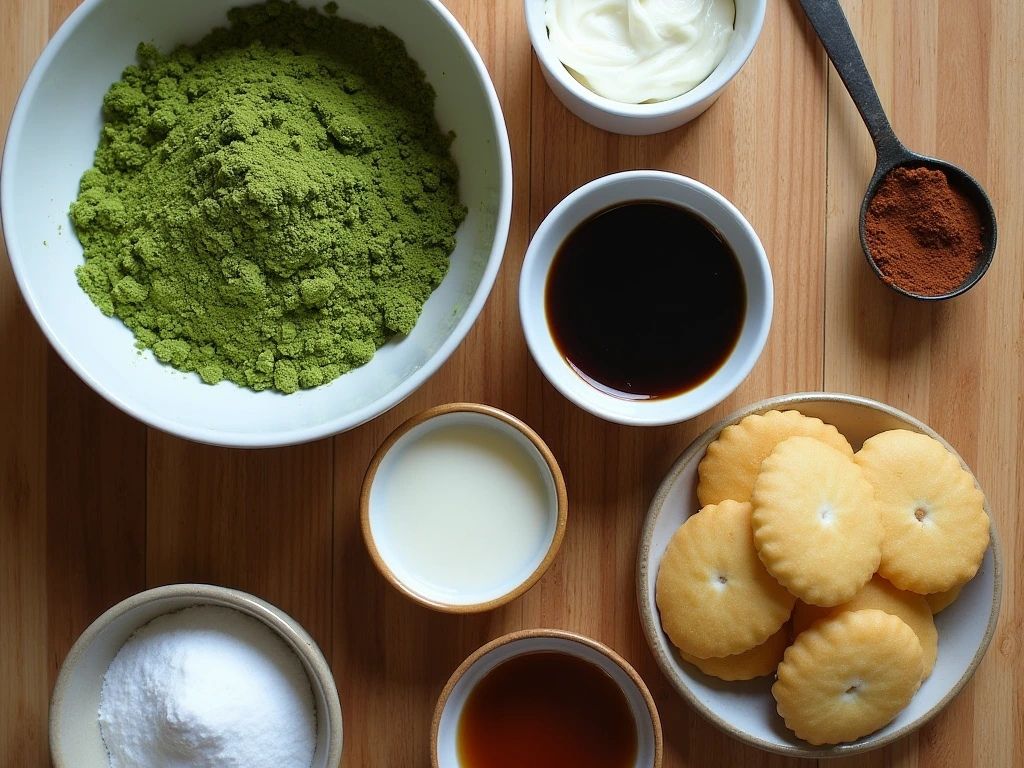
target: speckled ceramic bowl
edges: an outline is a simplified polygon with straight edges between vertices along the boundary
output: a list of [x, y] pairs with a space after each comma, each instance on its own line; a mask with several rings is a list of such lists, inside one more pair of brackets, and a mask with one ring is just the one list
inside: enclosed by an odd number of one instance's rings
[[[870, 399], [842, 394], [814, 392], [780, 396], [752, 404], [710, 427], [687, 448], [666, 475], [650, 507], [641, 535], [637, 574], [638, 602], [644, 631], [657, 662], [676, 690], [703, 716], [734, 737], [760, 748], [788, 756], [815, 758], [847, 756], [881, 747], [909, 734], [935, 716], [968, 682], [984, 655], [995, 630], [1001, 599], [1002, 571], [997, 536], [993, 525], [991, 543], [976, 577], [964, 587], [958, 599], [934, 618], [939, 636], [939, 655], [932, 674], [926, 679], [907, 707], [887, 726], [854, 742], [828, 747], [813, 747], [794, 736], [777, 714], [770, 690], [774, 677], [766, 677], [744, 682], [727, 682], [702, 674], [697, 668], [683, 661], [661, 627], [655, 599], [655, 586], [659, 562], [672, 534], [699, 507], [696, 498], [697, 467], [707, 448], [723, 429], [751, 414], [793, 409], [835, 425], [857, 451], [866, 438], [888, 429], [906, 429], [932, 436], [956, 455], [955, 451], [940, 435], [919, 420], [895, 408]], [[992, 517], [987, 500], [985, 510]]]
[[216, 586], [197, 584], [179, 584], [159, 587], [129, 597], [106, 611], [83, 632], [64, 660], [51, 699], [49, 727], [51, 757], [54, 768], [108, 768], [108, 756], [100, 734], [97, 715], [103, 679], [112, 660], [125, 641], [139, 628], [160, 615], [198, 605], [213, 605], [235, 609], [260, 621], [283, 639], [299, 658], [309, 679], [317, 712], [317, 740], [312, 768], [337, 768], [341, 759], [343, 730], [341, 706], [331, 670], [316, 643], [296, 621], [278, 608], [248, 593]]

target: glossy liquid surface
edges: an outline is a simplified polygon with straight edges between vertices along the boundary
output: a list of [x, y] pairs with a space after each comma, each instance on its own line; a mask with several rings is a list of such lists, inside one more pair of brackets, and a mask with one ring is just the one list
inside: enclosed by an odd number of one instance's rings
[[738, 259], [718, 232], [701, 217], [681, 207], [656, 201], [639, 201], [604, 210], [582, 223], [566, 238], [552, 262], [545, 293], [546, 316], [557, 346], [568, 363], [590, 384], [610, 394], [627, 399], [667, 398], [693, 389], [716, 373], [735, 348], [746, 315], [746, 289]]
[[525, 580], [541, 562], [554, 535], [553, 494], [542, 459], [523, 437], [473, 421], [461, 423], [448, 419], [406, 439], [397, 446], [379, 472], [380, 492], [372, 530], [378, 546], [398, 579], [426, 597], [456, 604], [480, 602], [503, 595]]
[[478, 683], [468, 697], [459, 721], [457, 739], [460, 765], [464, 768], [633, 768], [638, 753], [635, 721], [625, 697], [617, 685], [603, 670], [587, 661], [563, 653], [539, 652], [514, 657], [494, 668]]

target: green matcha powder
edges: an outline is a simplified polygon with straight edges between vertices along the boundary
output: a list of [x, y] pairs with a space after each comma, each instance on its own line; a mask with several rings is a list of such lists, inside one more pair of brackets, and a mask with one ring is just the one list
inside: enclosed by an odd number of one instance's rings
[[277, 0], [229, 12], [230, 27], [215, 30], [198, 44], [162, 55], [150, 45], [139, 45], [137, 65], [129, 67], [104, 97], [104, 126], [93, 166], [84, 175], [70, 215], [86, 256], [77, 281], [103, 313], [118, 316], [159, 359], [210, 384], [226, 379], [256, 390], [272, 388], [285, 393], [321, 385], [366, 362], [391, 335], [410, 333], [427, 298], [445, 276], [456, 230], [467, 212], [457, 197], [457, 171], [449, 152], [451, 137], [441, 134], [433, 115], [434, 92], [395, 35]]

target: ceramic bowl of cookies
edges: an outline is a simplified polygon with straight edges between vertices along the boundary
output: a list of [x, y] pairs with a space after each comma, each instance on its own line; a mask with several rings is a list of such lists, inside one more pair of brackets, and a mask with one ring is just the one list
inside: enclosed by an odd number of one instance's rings
[[887, 745], [927, 723], [968, 683], [989, 646], [998, 620], [1002, 575], [998, 542], [987, 500], [966, 463], [940, 435], [913, 416], [878, 401], [845, 394], [813, 392], [781, 396], [750, 405], [709, 428], [687, 448], [666, 475], [647, 513], [638, 553], [637, 590], [643, 629], [659, 666], [680, 695], [703, 716], [734, 737], [759, 748], [787, 756], [817, 758], [851, 755]]

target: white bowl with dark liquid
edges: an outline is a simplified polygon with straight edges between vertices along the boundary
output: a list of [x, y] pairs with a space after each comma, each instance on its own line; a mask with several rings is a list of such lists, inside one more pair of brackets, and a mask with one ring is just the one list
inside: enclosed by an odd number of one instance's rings
[[[720, 193], [688, 177], [660, 171], [639, 170], [605, 176], [580, 187], [559, 203], [540, 225], [529, 246], [522, 269], [519, 298], [522, 326], [533, 358], [551, 384], [576, 405], [601, 418], [624, 425], [655, 426], [683, 422], [713, 408], [735, 390], [752, 370], [766, 343], [773, 312], [773, 283], [769, 261], [757, 234], [741, 212]], [[735, 344], [718, 367], [699, 383], [684, 391], [644, 399], [621, 396], [588, 381], [560, 349], [553, 332], [547, 309], [548, 279], [560, 247], [579, 225], [602, 211], [635, 202], [661, 202], [681, 208], [704, 220], [730, 248], [740, 268], [746, 296], [746, 307]], [[622, 253], [622, 270], [644, 269], [642, 253]], [[700, 291], [699, 286], [679, 285], [681, 301], [687, 292]], [[679, 259], [695, 258], [680, 241]]]

